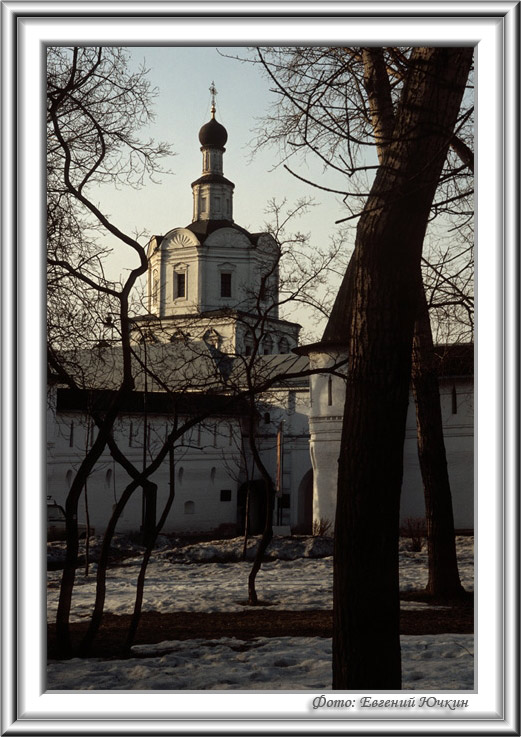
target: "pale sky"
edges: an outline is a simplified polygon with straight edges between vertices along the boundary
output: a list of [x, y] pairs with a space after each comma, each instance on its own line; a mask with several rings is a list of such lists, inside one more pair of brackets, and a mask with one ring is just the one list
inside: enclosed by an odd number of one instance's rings
[[[224, 53], [244, 57], [250, 52], [245, 48], [176, 47], [135, 47], [129, 49], [133, 66], [144, 62], [149, 71], [149, 80], [160, 90], [154, 106], [156, 122], [141, 135], [169, 142], [176, 154], [164, 163], [174, 173], [163, 176], [159, 185], [149, 183], [141, 190], [123, 189], [116, 191], [105, 188], [99, 193], [101, 208], [109, 213], [116, 224], [132, 234], [145, 231], [149, 234], [163, 234], [172, 228], [188, 225], [192, 219], [192, 193], [190, 184], [201, 175], [201, 155], [198, 134], [200, 127], [210, 119], [210, 85], [213, 80], [218, 91], [216, 119], [228, 129], [228, 139], [223, 162], [225, 176], [235, 183], [234, 200], [234, 221], [253, 232], [261, 230], [266, 219], [265, 210], [269, 199], [281, 201], [286, 198], [291, 205], [300, 198], [312, 196], [316, 203], [308, 215], [296, 221], [293, 229], [310, 234], [312, 245], [326, 249], [332, 236], [339, 231], [334, 222], [347, 214], [339, 196], [323, 192], [295, 179], [281, 167], [274, 168], [279, 161], [279, 151], [274, 148], [257, 153], [252, 160], [252, 141], [255, 137], [254, 129], [275, 97], [259, 66], [224, 57]], [[112, 277], [118, 276], [126, 266], [127, 250], [110, 241], [117, 249], [109, 271]], [[313, 169], [301, 163], [299, 169], [300, 176], [320, 181], [322, 172], [319, 166]], [[329, 173], [323, 183], [332, 187]], [[321, 332], [322, 328], [313, 320], [315, 331]], [[306, 321], [305, 317], [293, 317], [299, 321]]]

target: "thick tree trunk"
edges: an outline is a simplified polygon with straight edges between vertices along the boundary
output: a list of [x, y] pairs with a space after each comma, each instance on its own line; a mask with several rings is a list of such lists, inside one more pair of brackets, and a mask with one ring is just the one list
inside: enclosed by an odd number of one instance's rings
[[416, 407], [418, 446], [418, 453], [424, 488], [427, 528], [429, 571], [427, 592], [437, 598], [449, 598], [461, 596], [464, 592], [460, 582], [456, 553], [452, 500], [443, 433], [438, 379], [434, 363], [434, 350], [428, 308], [424, 291], [422, 288], [413, 342], [412, 383]]
[[420, 265], [422, 248], [429, 212], [453, 131], [472, 58], [472, 48], [417, 48], [412, 51], [410, 66], [397, 113], [393, 139], [380, 166], [358, 226], [354, 256], [354, 289], [347, 302], [352, 304], [349, 351], [349, 367], [339, 465], [334, 561], [333, 689], [401, 689], [399, 625], [398, 536], [404, 438], [410, 378], [413, 331], [421, 280]]

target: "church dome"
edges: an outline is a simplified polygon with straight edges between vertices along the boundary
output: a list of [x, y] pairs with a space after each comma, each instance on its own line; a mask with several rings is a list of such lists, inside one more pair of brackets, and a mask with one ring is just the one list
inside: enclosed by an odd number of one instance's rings
[[224, 148], [228, 137], [226, 129], [212, 117], [212, 118], [209, 122], [202, 126], [199, 132], [199, 140], [202, 146], [218, 148]]

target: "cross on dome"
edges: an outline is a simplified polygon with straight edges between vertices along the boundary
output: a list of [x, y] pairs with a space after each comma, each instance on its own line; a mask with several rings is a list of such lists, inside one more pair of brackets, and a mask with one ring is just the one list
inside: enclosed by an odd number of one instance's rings
[[216, 117], [215, 116], [216, 109], [215, 102], [215, 98], [218, 93], [214, 83], [214, 81], [212, 81], [211, 85], [209, 88], [209, 90], [211, 94], [211, 110], [212, 118]]

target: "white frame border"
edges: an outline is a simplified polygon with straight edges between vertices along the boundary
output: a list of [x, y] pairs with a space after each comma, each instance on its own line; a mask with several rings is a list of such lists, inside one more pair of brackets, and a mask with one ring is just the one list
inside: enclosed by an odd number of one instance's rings
[[[518, 335], [519, 151], [518, 147], [519, 63], [519, 2], [250, 2], [12, 2], [2, 2], [2, 185], [2, 553], [2, 734], [58, 735], [311, 734], [519, 734], [518, 691], [518, 479]], [[175, 692], [43, 692], [44, 627], [33, 615], [43, 609], [42, 514], [35, 514], [35, 489], [41, 490], [44, 473], [45, 432], [43, 410], [45, 375], [42, 359], [39, 381], [34, 381], [35, 346], [43, 353], [42, 322], [45, 308], [43, 278], [43, 135], [34, 135], [42, 109], [43, 48], [46, 43], [90, 43], [210, 45], [217, 43], [305, 43], [366, 42], [478, 44], [478, 92], [478, 420], [477, 465], [479, 515], [478, 578], [478, 689], [472, 693], [436, 693], [436, 698], [468, 698], [467, 711], [440, 710], [430, 715], [411, 710], [408, 718], [372, 713], [347, 719], [333, 713], [327, 718], [309, 708], [315, 693], [182, 692], [183, 709], [174, 709]], [[479, 100], [495, 112], [482, 116]]]

